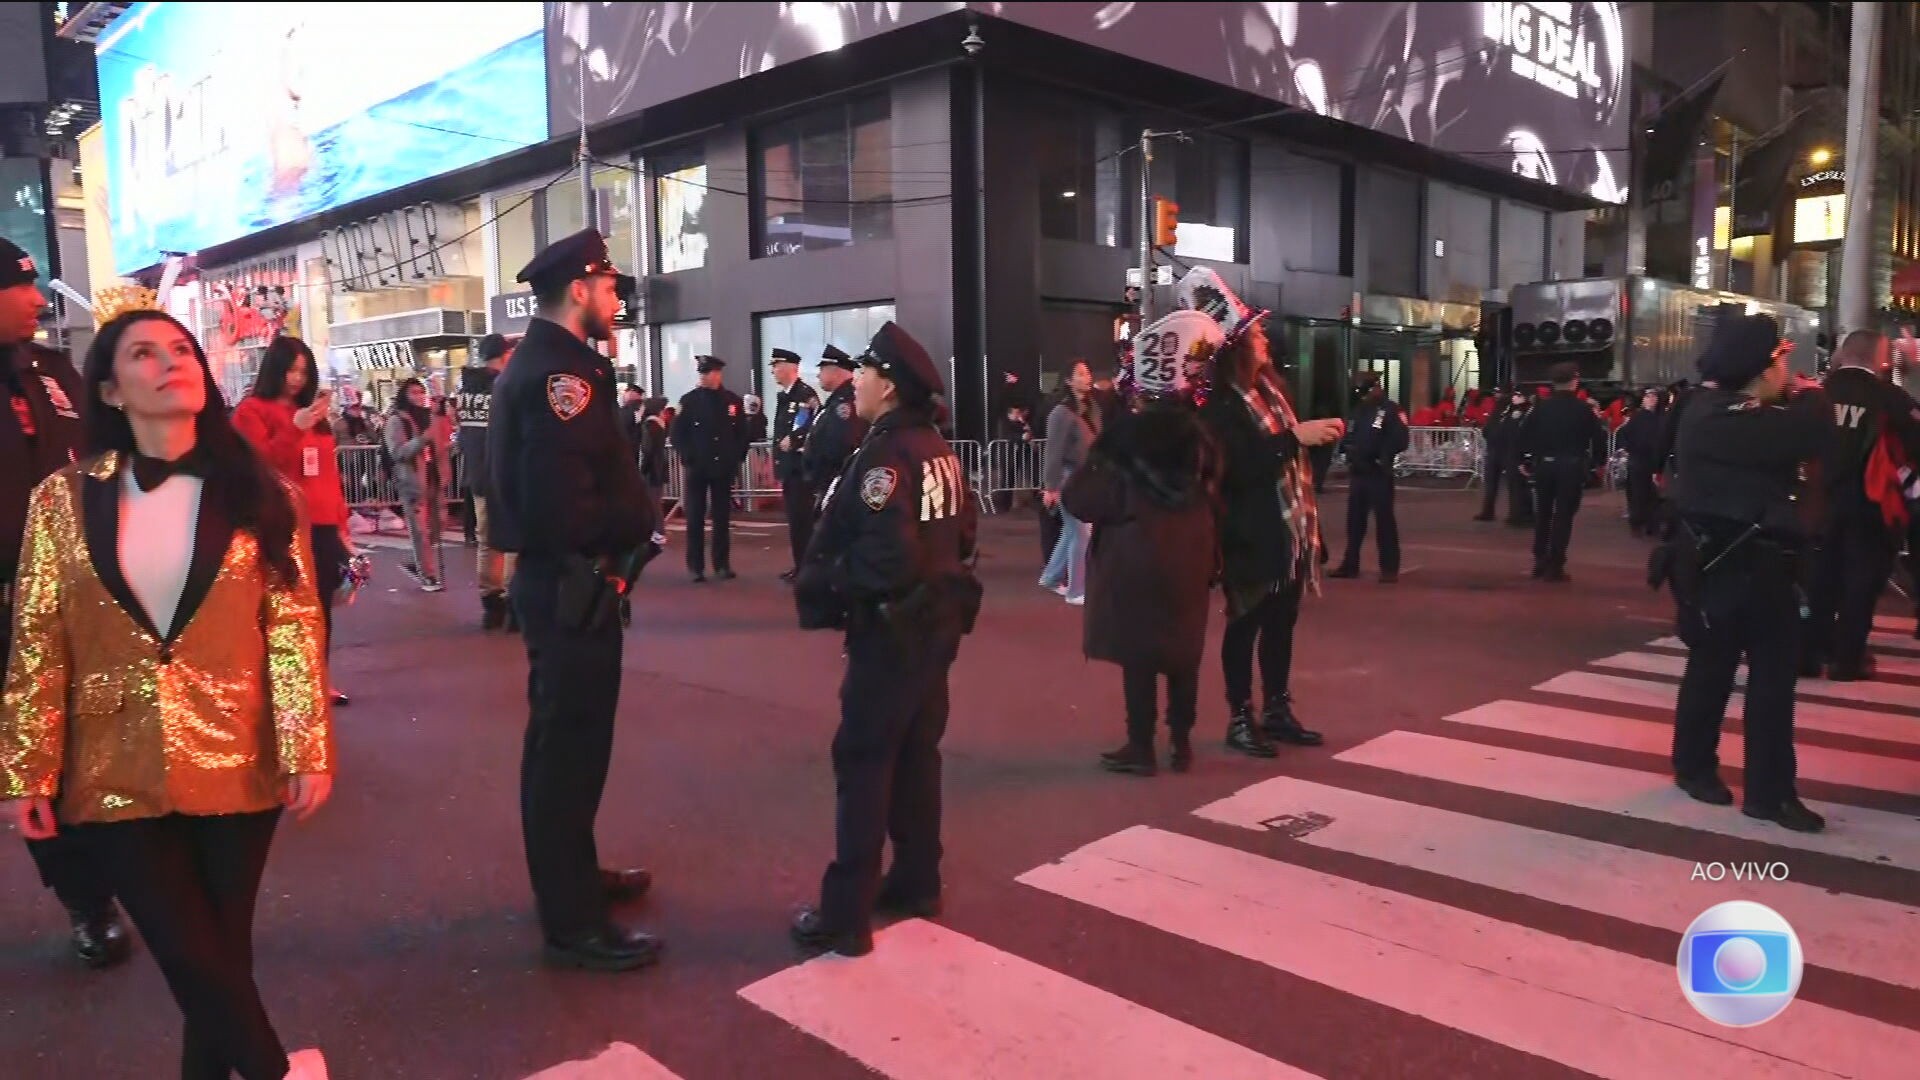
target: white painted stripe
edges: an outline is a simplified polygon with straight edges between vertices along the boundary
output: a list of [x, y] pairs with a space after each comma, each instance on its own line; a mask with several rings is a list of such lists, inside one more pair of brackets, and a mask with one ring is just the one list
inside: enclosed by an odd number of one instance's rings
[[572, 1061], [551, 1067], [531, 1076], [526, 1080], [681, 1080], [678, 1076], [636, 1047], [625, 1043], [615, 1043], [592, 1059]]
[[978, 1080], [990, 1077], [1041, 1077], [1064, 1080], [1161, 1080], [1174, 1077], [1310, 1080], [1312, 1076], [1232, 1042], [927, 921], [913, 919], [882, 931], [870, 956], [851, 960], [828, 956], [788, 969], [740, 990], [741, 997], [895, 1080]]
[[[1920, 677], [1920, 658], [1908, 656], [1891, 655], [1883, 652], [1875, 655], [1875, 660], [1879, 670], [1887, 674], [1908, 677]], [[1687, 651], [1686, 645], [1676, 637], [1660, 638], [1650, 643], [1649, 647], [1675, 650], [1683, 653]]]
[[[1499, 700], [1444, 718], [1451, 722], [1551, 738], [1565, 742], [1620, 749], [1668, 758], [1671, 752], [1672, 725], [1532, 703]], [[1798, 778], [1903, 794], [1920, 794], [1920, 760], [1802, 745], [1795, 748]], [[1736, 736], [1721, 739], [1720, 757], [1724, 767], [1737, 770], [1744, 766], [1744, 741]]]
[[1261, 964], [1601, 1077], [1641, 1080], [1653, 1076], [1905, 1076], [1920, 1053], [1920, 1034], [1800, 1000], [1770, 1023], [1749, 1029], [1722, 1028], [1698, 1015], [1680, 996], [1673, 965], [1636, 957], [1173, 833], [1137, 826], [1021, 876], [1022, 882]]
[[1912, 616], [1892, 616], [1876, 614], [1873, 619], [1873, 629], [1888, 632], [1911, 634], [1915, 628], [1916, 619]]
[[[1887, 742], [1920, 745], [1920, 717], [1866, 711], [1804, 700], [1795, 700], [1794, 721], [1796, 728], [1834, 733]], [[1535, 686], [1533, 690], [1672, 711], [1677, 705], [1678, 685], [1590, 672], [1568, 672]], [[1744, 713], [1744, 694], [1731, 694], [1727, 708], [1727, 717], [1738, 721]]]
[[[1303, 823], [1298, 840], [1312, 845], [1429, 872], [1681, 934], [1707, 905], [1735, 897], [1760, 902], [1781, 913], [1798, 932], [1810, 964], [1920, 989], [1920, 909], [1806, 885], [1789, 880], [1694, 881], [1696, 862], [1283, 777], [1256, 785], [1194, 812], [1202, 818], [1257, 831], [1280, 819]], [[1742, 870], [1750, 876], [1766, 863]]]
[[1714, 807], [1694, 801], [1677, 789], [1665, 774], [1615, 767], [1396, 730], [1335, 756], [1339, 760], [1462, 785], [1791, 848], [1920, 871], [1920, 817], [1811, 801], [1807, 804], [1827, 818], [1827, 830], [1820, 834], [1802, 834], [1748, 818], [1733, 807]]
[[[1818, 678], [1800, 678], [1797, 684], [1800, 692], [1834, 699], [1892, 706], [1920, 711], [1920, 687], [1891, 683], [1870, 681], [1837, 683]], [[1593, 666], [1676, 677], [1684, 675], [1687, 662], [1685, 657], [1653, 653], [1628, 652], [1592, 661]], [[1744, 663], [1736, 674], [1736, 685], [1745, 686], [1747, 672]], [[1886, 666], [1893, 658], [1879, 662], [1889, 675], [1896, 673]], [[1919, 669], [1920, 662], [1906, 661]]]
[[[1920, 653], [1920, 641], [1912, 637], [1910, 624], [1906, 629], [1899, 632], [1874, 632], [1870, 634], [1868, 644], [1877, 653], [1891, 652], [1910, 655]], [[1677, 649], [1685, 650], [1685, 645], [1677, 637], [1665, 637], [1650, 643], [1654, 647]]]

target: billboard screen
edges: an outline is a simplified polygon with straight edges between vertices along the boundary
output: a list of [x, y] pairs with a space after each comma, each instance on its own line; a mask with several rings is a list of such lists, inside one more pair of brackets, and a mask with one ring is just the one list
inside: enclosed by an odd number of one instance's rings
[[97, 52], [102, 121], [108, 143], [115, 264], [124, 273], [157, 263], [167, 251], [194, 252], [543, 142], [547, 135], [542, 4], [519, 2], [442, 7], [421, 4], [345, 3], [234, 4], [173, 2], [135, 4], [100, 36]]
[[1613, 203], [1624, 202], [1628, 181], [1628, 54], [1619, 3], [1269, 3], [1196, 2], [1192, 3], [976, 3], [969, 6], [984, 13], [1200, 77]]
[[56, 275], [56, 267], [49, 257], [52, 232], [48, 208], [47, 166], [38, 158], [0, 158], [0, 235], [15, 243], [32, 257], [39, 272], [39, 282], [44, 292], [47, 282]]

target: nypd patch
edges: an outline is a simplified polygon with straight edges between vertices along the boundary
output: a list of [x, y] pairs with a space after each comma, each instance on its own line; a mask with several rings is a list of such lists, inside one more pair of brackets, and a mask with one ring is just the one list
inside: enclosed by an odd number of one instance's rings
[[576, 375], [566, 374], [554, 374], [547, 378], [547, 399], [554, 414], [562, 421], [570, 421], [585, 411], [592, 398], [592, 387], [588, 381]]
[[884, 467], [870, 469], [864, 476], [861, 483], [861, 498], [870, 510], [877, 512], [884, 508], [897, 486], [898, 475], [894, 469]]

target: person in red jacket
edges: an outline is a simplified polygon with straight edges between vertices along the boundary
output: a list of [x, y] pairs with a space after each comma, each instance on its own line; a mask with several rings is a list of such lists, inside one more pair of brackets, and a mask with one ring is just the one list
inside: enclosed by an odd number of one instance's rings
[[[316, 582], [325, 617], [329, 652], [333, 636], [333, 605], [347, 566], [357, 553], [348, 525], [349, 513], [338, 465], [336, 445], [329, 421], [331, 390], [321, 387], [316, 362], [310, 347], [298, 337], [279, 336], [269, 344], [250, 396], [234, 409], [232, 425], [303, 498], [311, 528]], [[350, 699], [335, 686], [331, 691], [335, 705], [346, 706]]]

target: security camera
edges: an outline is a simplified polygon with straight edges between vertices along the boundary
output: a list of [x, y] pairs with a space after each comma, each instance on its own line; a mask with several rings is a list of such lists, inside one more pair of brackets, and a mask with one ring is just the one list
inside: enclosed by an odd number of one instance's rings
[[960, 45], [969, 56], [976, 56], [984, 49], [985, 43], [978, 33], [976, 25], [970, 25], [968, 32]]

